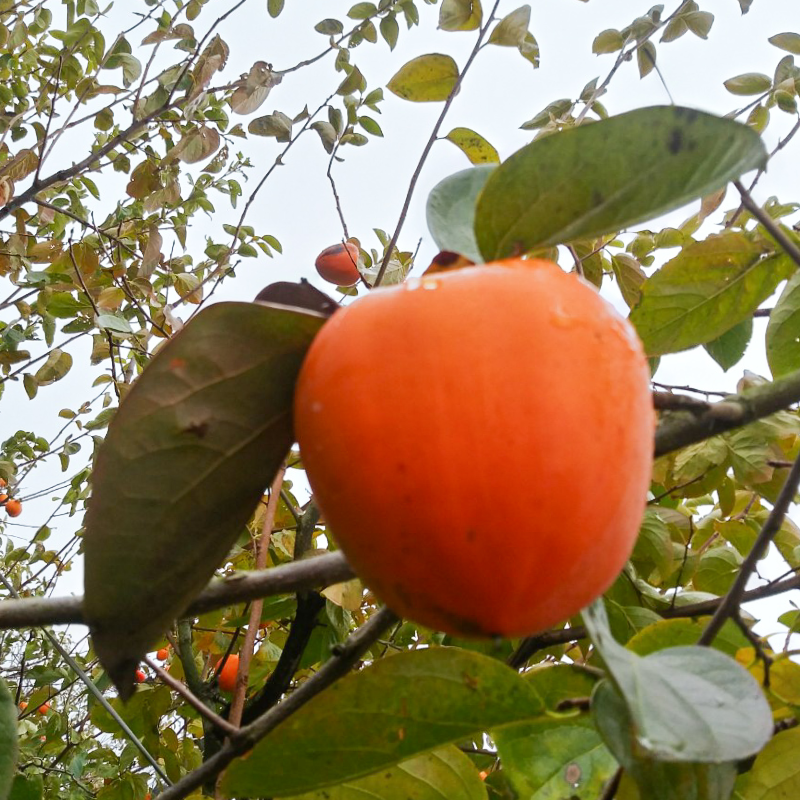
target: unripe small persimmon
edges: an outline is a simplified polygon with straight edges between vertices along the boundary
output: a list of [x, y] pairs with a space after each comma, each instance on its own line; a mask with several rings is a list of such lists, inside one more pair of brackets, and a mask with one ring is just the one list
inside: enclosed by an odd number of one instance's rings
[[6, 513], [11, 517], [15, 517], [19, 516], [22, 512], [22, 505], [20, 501], [14, 498], [11, 498], [6, 501], [5, 506]]
[[225, 691], [233, 691], [235, 687], [239, 663], [239, 656], [235, 654], [230, 654], [218, 675], [218, 682], [219, 688]]
[[163, 661], [167, 659], [169, 654], [168, 648], [162, 648], [157, 651], [156, 656], [157, 660]]
[[443, 272], [372, 292], [332, 315], [313, 341], [301, 368], [294, 401], [295, 432], [311, 489], [336, 541], [363, 583], [396, 613], [434, 629], [462, 636], [525, 636], [564, 621], [608, 589], [623, 568], [637, 538], [650, 481], [655, 420], [650, 391], [648, 364], [634, 329], [589, 284], [546, 260], [512, 260]]
[[145, 681], [146, 677], [145, 672], [140, 669], [135, 671], [135, 679], [137, 683], [141, 683]]
[[360, 280], [360, 274], [358, 269], [359, 249], [352, 241], [328, 247], [320, 253], [315, 262], [315, 266], [320, 276], [325, 280], [339, 286], [353, 286]]

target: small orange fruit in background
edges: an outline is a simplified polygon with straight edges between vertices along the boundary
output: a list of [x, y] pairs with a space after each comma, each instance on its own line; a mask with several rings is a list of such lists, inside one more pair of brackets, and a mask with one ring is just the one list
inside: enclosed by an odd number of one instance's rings
[[50, 704], [46, 702], [38, 707], [37, 712], [38, 710], [38, 713], [43, 715], [47, 713], [50, 709]]
[[233, 691], [235, 687], [239, 663], [239, 656], [235, 654], [231, 654], [227, 659], [218, 675], [218, 684], [220, 688], [225, 691]]
[[141, 683], [145, 681], [146, 677], [145, 673], [142, 670], [138, 669], [140, 670], [136, 670], [135, 677], [137, 683]]
[[488, 776], [488, 772], [486, 771], [480, 771], [479, 775], [481, 779], [485, 781]]
[[20, 515], [22, 511], [22, 505], [20, 501], [14, 498], [11, 498], [6, 501], [5, 506], [6, 513], [11, 517], [16, 517]]
[[19, 705], [19, 709], [24, 711], [28, 706], [28, 705], [27, 701], [20, 701]]
[[588, 284], [546, 260], [512, 260], [445, 272], [374, 291], [333, 315], [313, 341], [299, 375], [294, 404], [295, 432], [314, 495], [336, 541], [362, 581], [395, 612], [434, 629], [460, 635], [525, 636], [566, 620], [607, 589], [622, 569], [634, 545], [644, 510], [652, 463], [654, 422], [647, 361], [633, 328]]
[[353, 286], [360, 280], [360, 274], [357, 267], [359, 256], [359, 249], [353, 242], [347, 242], [343, 244], [337, 244], [327, 248], [320, 253], [315, 262], [315, 266], [320, 276], [325, 280], [339, 286]]
[[157, 651], [156, 656], [157, 660], [163, 661], [168, 658], [168, 648], [162, 648]]

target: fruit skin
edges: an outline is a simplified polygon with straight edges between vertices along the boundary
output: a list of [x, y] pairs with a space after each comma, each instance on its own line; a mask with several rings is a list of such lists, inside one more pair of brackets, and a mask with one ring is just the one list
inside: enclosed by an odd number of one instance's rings
[[163, 661], [167, 659], [169, 654], [168, 652], [168, 648], [162, 648], [157, 651], [156, 656], [157, 660]]
[[28, 705], [27, 701], [20, 701], [19, 705], [19, 709], [23, 711], [27, 709]]
[[359, 576], [392, 610], [419, 623], [453, 634], [519, 636], [538, 632], [573, 615], [611, 585], [632, 550], [643, 514], [652, 465], [654, 422], [647, 363], [634, 330], [589, 285], [550, 262], [511, 260], [445, 273], [373, 292], [333, 315], [313, 341], [299, 376], [294, 405], [295, 430], [311, 487], [334, 537]]
[[320, 276], [325, 280], [339, 286], [354, 286], [360, 279], [360, 274], [357, 267], [359, 255], [359, 249], [352, 241], [328, 247], [320, 253], [315, 262], [315, 266]]
[[7, 500], [5, 504], [5, 509], [7, 514], [11, 517], [15, 517], [19, 516], [22, 512], [22, 505], [20, 501], [14, 498], [12, 498]]
[[145, 673], [141, 670], [136, 670], [135, 674], [135, 678], [137, 683], [141, 683], [145, 681], [146, 677]]
[[43, 704], [39, 706], [37, 710], [39, 714], [44, 715], [50, 710], [50, 704], [46, 702], [46, 703]]
[[235, 654], [231, 654], [227, 659], [223, 667], [218, 675], [218, 682], [219, 688], [225, 691], [233, 691], [235, 687], [239, 663], [239, 656]]
[[7, 494], [1, 492], [0, 497], [0, 504], [5, 504], [8, 500], [9, 499]]

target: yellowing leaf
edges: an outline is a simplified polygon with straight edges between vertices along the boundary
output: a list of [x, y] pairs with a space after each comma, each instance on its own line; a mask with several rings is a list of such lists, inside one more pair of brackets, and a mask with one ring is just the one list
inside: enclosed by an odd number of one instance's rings
[[405, 64], [388, 83], [388, 88], [399, 97], [414, 102], [436, 102], [446, 100], [454, 89], [459, 74], [457, 64], [449, 55], [437, 54], [428, 54], [413, 59]]
[[500, 159], [496, 149], [482, 136], [469, 128], [457, 127], [452, 130], [445, 138], [462, 150], [472, 164], [499, 163]]
[[439, 28], [448, 31], [468, 31], [475, 30], [480, 27], [482, 19], [482, 9], [480, 0], [443, 0], [440, 10], [439, 19]]
[[506, 16], [497, 24], [490, 35], [488, 42], [495, 45], [518, 47], [523, 43], [530, 23], [531, 7], [527, 5], [523, 5]]

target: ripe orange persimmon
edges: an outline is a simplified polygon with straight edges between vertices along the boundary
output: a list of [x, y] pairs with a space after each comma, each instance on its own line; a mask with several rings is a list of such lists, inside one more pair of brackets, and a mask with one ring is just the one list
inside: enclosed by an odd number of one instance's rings
[[343, 244], [337, 244], [327, 248], [320, 253], [315, 262], [315, 266], [320, 276], [328, 282], [341, 286], [351, 286], [356, 284], [361, 277], [357, 267], [359, 255], [359, 249], [353, 242], [347, 242]]
[[39, 714], [45, 715], [50, 709], [50, 704], [46, 702], [39, 706], [37, 710]]
[[235, 688], [239, 662], [239, 656], [235, 654], [230, 654], [218, 675], [218, 684], [220, 688], [225, 691], [231, 691]]
[[647, 362], [633, 328], [588, 284], [545, 260], [511, 260], [434, 275], [373, 292], [333, 315], [314, 340], [300, 372], [294, 403], [295, 430], [311, 487], [333, 535], [359, 577], [394, 611], [428, 627], [460, 635], [528, 635], [568, 618], [610, 587], [630, 554], [643, 515], [652, 462], [654, 423]]
[[168, 658], [168, 648], [162, 648], [157, 651], [156, 656], [157, 660], [163, 661]]
[[19, 709], [23, 711], [28, 707], [28, 705], [27, 701], [20, 701], [19, 704]]
[[22, 505], [20, 501], [14, 498], [11, 498], [6, 501], [5, 506], [6, 513], [11, 517], [16, 517], [20, 515], [22, 511]]
[[135, 673], [135, 679], [137, 683], [141, 683], [145, 681], [146, 677], [145, 673], [141, 669], [137, 669]]

